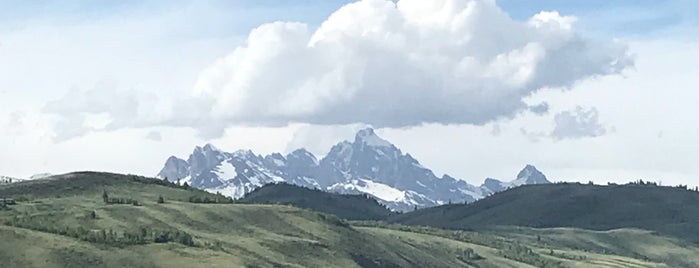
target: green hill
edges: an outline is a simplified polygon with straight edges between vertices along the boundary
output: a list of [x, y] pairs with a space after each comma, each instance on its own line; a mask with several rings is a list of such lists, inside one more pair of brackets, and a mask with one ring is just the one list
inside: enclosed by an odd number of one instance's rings
[[[472, 244], [435, 236], [367, 227], [355, 227], [332, 215], [280, 205], [232, 204], [218, 196], [190, 188], [185, 188], [156, 179], [105, 173], [81, 172], [23, 183], [0, 186], [0, 196], [14, 198], [19, 203], [0, 212], [0, 241], [0, 261], [12, 267], [172, 267], [410, 267], [466, 267]], [[518, 263], [485, 250], [489, 263], [515, 267]], [[134, 200], [138, 203], [106, 203], [103, 197], [104, 192], [112, 199]], [[223, 200], [219, 203], [194, 203], [189, 200], [206, 200]], [[163, 203], [158, 202], [159, 197], [163, 197]]]
[[467, 205], [448, 205], [420, 210], [391, 218], [392, 222], [414, 225], [423, 225], [453, 229], [479, 229], [490, 226], [526, 226], [539, 228], [570, 227], [597, 230], [607, 230], [623, 228], [640, 228], [684, 239], [695, 243], [699, 242], [699, 193], [681, 188], [644, 185], [623, 185], [605, 186], [574, 184], [549, 184], [547, 185], [528, 185], [508, 190]]
[[247, 203], [292, 205], [298, 207], [336, 215], [341, 218], [351, 220], [380, 220], [385, 219], [395, 214], [372, 198], [365, 195], [345, 195], [330, 193], [284, 183], [278, 184], [270, 184], [257, 189], [246, 195], [241, 201]]
[[[16, 199], [17, 204], [0, 210], [0, 261], [3, 267], [576, 267], [691, 267], [699, 264], [692, 256], [699, 256], [697, 248], [666, 237], [644, 232], [631, 233], [638, 243], [632, 246], [609, 235], [574, 229], [552, 231], [533, 229], [521, 232], [512, 229], [492, 230], [487, 232], [453, 231], [432, 228], [395, 225], [378, 222], [349, 222], [332, 215], [290, 206], [235, 203], [220, 196], [144, 177], [90, 172], [81, 172], [28, 182], [0, 186], [0, 197]], [[669, 262], [666, 256], [674, 256]]]

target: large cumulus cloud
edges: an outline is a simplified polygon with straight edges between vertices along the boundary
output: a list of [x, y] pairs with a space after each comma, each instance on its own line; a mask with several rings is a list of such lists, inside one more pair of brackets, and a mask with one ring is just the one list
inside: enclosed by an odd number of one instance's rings
[[251, 32], [246, 43], [202, 72], [194, 89], [194, 96], [211, 103], [203, 114], [225, 124], [283, 125], [292, 122], [319, 124], [367, 123], [377, 127], [400, 127], [428, 123], [459, 124], [483, 124], [497, 119], [510, 117], [528, 108], [522, 99], [545, 87], [568, 87], [577, 81], [594, 76], [617, 74], [632, 63], [623, 45], [612, 42], [601, 42], [585, 38], [576, 30], [574, 17], [562, 16], [555, 12], [542, 12], [525, 21], [513, 20], [492, 1], [436, 0], [432, 1], [402, 0], [396, 3], [382, 0], [364, 0], [341, 7], [316, 29], [302, 23], [278, 22], [262, 25]]
[[491, 0], [401, 0], [397, 2], [382, 0], [363, 0], [341, 7], [318, 27], [296, 22], [276, 22], [262, 25], [251, 31], [245, 43], [201, 71], [190, 93], [169, 95], [149, 93], [134, 89], [120, 90], [116, 87], [99, 85], [89, 90], [73, 90], [63, 97], [47, 104], [44, 113], [58, 116], [55, 127], [56, 141], [70, 139], [90, 131], [165, 126], [197, 128], [204, 138], [219, 138], [227, 127], [238, 125], [267, 126], [282, 126], [292, 123], [323, 125], [368, 124], [378, 128], [414, 126], [426, 123], [479, 125], [503, 118], [510, 118], [523, 111], [544, 114], [549, 110], [546, 102], [536, 105], [527, 104], [523, 100], [542, 88], [566, 88], [578, 81], [591, 77], [617, 74], [633, 64], [623, 44], [586, 38], [576, 27], [575, 18], [552, 12], [541, 12], [524, 21], [513, 20]]

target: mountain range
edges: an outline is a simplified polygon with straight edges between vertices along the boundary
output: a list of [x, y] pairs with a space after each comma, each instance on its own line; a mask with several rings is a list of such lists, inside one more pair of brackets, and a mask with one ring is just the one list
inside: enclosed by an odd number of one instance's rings
[[240, 198], [263, 185], [282, 182], [325, 191], [346, 194], [367, 194], [375, 198], [392, 210], [404, 211], [450, 203], [462, 203], [475, 201], [502, 190], [527, 184], [543, 184], [550, 183], [544, 174], [531, 165], [527, 165], [514, 180], [507, 182], [489, 178], [480, 186], [472, 185], [463, 180], [446, 175], [439, 177], [409, 154], [403, 152], [393, 144], [381, 138], [370, 127], [356, 133], [354, 141], [343, 141], [332, 147], [327, 155], [320, 160], [306, 149], [298, 149], [286, 155], [275, 153], [266, 156], [258, 155], [249, 150], [241, 150], [231, 153], [222, 151], [209, 143], [202, 147], [197, 146], [187, 160], [172, 156], [166, 160], [165, 165], [158, 174], [159, 178], [190, 185], [211, 192], [217, 192], [235, 198]]

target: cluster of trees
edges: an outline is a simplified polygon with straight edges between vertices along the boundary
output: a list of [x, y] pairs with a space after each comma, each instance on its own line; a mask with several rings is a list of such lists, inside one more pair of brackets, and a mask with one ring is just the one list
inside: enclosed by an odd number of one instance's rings
[[6, 208], [11, 205], [15, 205], [16, 203], [13, 199], [1, 198], [0, 199], [0, 209], [2, 209]]
[[333, 225], [343, 227], [349, 227], [349, 223], [348, 223], [336, 216], [332, 214], [320, 213], [318, 213], [318, 215], [321, 220]]
[[512, 242], [505, 245], [498, 252], [498, 254], [506, 258], [520, 262], [526, 263], [532, 265], [536, 267], [564, 267], [562, 262], [546, 258], [535, 252], [530, 248], [526, 246], [520, 244], [516, 242]]
[[579, 261], [586, 260], [587, 258], [587, 256], [583, 255], [565, 254], [567, 253], [561, 252], [557, 252], [552, 249], [550, 249], [548, 255], [560, 258], [572, 260], [581, 260]]
[[699, 192], [699, 186], [698, 186], [694, 188], [689, 188], [689, 186], [688, 185], [684, 185], [680, 184], [681, 185], [677, 185], [676, 187], [681, 189], [685, 189], [686, 190]]
[[466, 248], [461, 251], [457, 257], [460, 260], [466, 263], [470, 264], [474, 261], [476, 261], [484, 259], [483, 257], [478, 254], [471, 248]]
[[[111, 229], [87, 229], [81, 226], [75, 227], [59, 226], [52, 223], [53, 222], [40, 216], [31, 216], [17, 217], [4, 221], [6, 225], [55, 234], [70, 237], [89, 242], [116, 245], [132, 245], [154, 243], [165, 243], [172, 242], [179, 243], [186, 246], [195, 246], [193, 238], [190, 234], [179, 230], [156, 230], [144, 227], [134, 231], [115, 231]], [[87, 215], [94, 215], [94, 211]]]
[[222, 203], [228, 203], [226, 204], [234, 203], [234, 201], [231, 197], [227, 197], [220, 195], [215, 196], [217, 197], [211, 198], [208, 196], [203, 196], [205, 197], [199, 196], [190, 196], [188, 200], [189, 202], [194, 203], [213, 203], [217, 204]]
[[191, 187], [187, 182], [181, 183], [182, 182], [178, 179], [177, 181], [170, 181], [166, 176], [162, 181], [167, 185], [174, 186], [182, 189], [189, 190]]
[[128, 198], [120, 198], [110, 197], [106, 190], [104, 190], [102, 196], [103, 200], [105, 204], [130, 204], [136, 206], [141, 206], [140, 202], [134, 199]]
[[648, 181], [644, 181], [641, 179], [639, 179], [639, 180], [627, 183], [630, 185], [634, 185], [651, 186], [659, 186], [659, 183], [657, 182]]
[[170, 181], [167, 177], [163, 179], [155, 178], [151, 178], [142, 176], [134, 175], [127, 175], [131, 180], [147, 184], [153, 184], [160, 185], [177, 188], [188, 190], [192, 187], [186, 182], [182, 183], [180, 183], [180, 180], [174, 181]]
[[158, 243], [163, 243], [174, 242], [182, 244], [188, 246], [195, 246], [193, 239], [191, 235], [182, 231], [176, 230], [174, 231], [163, 231], [147, 233], [145, 234], [152, 234], [153, 242]]
[[[639, 180], [628, 183], [628, 185], [634, 185], [649, 186], [653, 186], [657, 187], [658, 186], [662, 186], [659, 182], [645, 181], [644, 181], [640, 179]], [[699, 186], [692, 188], [691, 188], [687, 185], [680, 184], [676, 186], [673, 186], [676, 188], [683, 189], [691, 191], [695, 191], [699, 192]], [[617, 185], [615, 184], [609, 183], [609, 185]]]

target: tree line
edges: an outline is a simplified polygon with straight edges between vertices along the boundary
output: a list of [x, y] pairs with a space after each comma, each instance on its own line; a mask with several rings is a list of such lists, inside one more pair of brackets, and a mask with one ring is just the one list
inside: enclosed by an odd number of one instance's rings
[[[81, 226], [73, 227], [55, 225], [50, 219], [40, 216], [29, 215], [21, 217], [17, 216], [10, 219], [5, 220], [4, 224], [6, 225], [70, 237], [89, 242], [121, 246], [122, 245], [131, 245], [155, 243], [164, 243], [173, 242], [188, 246], [195, 246], [193, 237], [189, 234], [183, 231], [175, 229], [157, 229], [142, 227], [135, 230], [130, 230], [116, 231], [112, 229], [88, 229]], [[95, 217], [95, 211], [88, 213], [89, 217]]]

